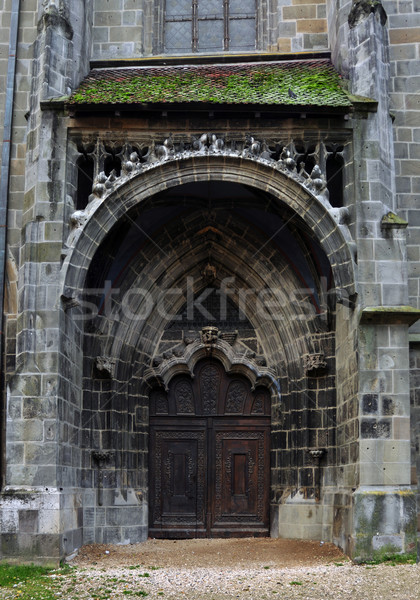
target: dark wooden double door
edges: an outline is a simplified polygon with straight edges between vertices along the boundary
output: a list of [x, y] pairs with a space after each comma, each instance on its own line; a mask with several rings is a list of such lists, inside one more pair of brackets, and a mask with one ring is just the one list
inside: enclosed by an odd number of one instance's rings
[[150, 494], [149, 498], [150, 532], [151, 537], [172, 538], [243, 536], [268, 536], [269, 524], [268, 503], [269, 483], [270, 396], [267, 389], [262, 387], [252, 390], [249, 381], [243, 376], [227, 375], [221, 363], [215, 360], [204, 360], [197, 364], [193, 379], [187, 376], [177, 376], [172, 379], [167, 393], [157, 389], [151, 393], [150, 445]]

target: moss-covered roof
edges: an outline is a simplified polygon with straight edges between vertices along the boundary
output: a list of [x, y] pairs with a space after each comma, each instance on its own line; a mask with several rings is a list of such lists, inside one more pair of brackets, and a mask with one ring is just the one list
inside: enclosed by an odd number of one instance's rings
[[93, 69], [69, 98], [68, 105], [93, 105], [178, 104], [192, 104], [265, 105], [315, 107], [350, 107], [351, 102], [340, 84], [340, 77], [328, 59], [315, 59], [313, 60], [302, 60], [237, 64], [207, 65], [126, 67]]

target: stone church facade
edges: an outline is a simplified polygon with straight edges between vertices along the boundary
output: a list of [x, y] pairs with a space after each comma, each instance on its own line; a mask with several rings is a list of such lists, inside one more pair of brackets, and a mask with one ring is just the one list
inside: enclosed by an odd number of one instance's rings
[[0, 284], [3, 301], [0, 531], [2, 560], [56, 562], [86, 543], [137, 543], [151, 537], [267, 536], [332, 541], [357, 561], [390, 552], [414, 553], [417, 544], [419, 447], [420, 291], [420, 125], [419, 88], [420, 14], [415, 1], [317, 0], [85, 0], [2, 0], [0, 51], [0, 118], [3, 134], [0, 198]]

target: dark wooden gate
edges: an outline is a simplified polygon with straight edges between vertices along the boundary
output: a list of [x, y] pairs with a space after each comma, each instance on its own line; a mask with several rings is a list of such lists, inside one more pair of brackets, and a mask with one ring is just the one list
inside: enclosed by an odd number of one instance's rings
[[151, 537], [178, 538], [234, 536], [268, 536], [270, 405], [270, 397], [267, 389], [260, 387], [253, 391], [247, 378], [236, 375], [227, 375], [222, 365], [216, 360], [206, 359], [197, 364], [193, 379], [183, 375], [172, 378], [168, 393], [157, 389], [151, 393], [150, 418], [150, 492], [149, 501]]

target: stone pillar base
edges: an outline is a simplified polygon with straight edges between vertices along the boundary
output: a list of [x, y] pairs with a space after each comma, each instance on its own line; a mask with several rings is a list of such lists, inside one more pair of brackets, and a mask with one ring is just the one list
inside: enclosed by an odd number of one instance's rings
[[361, 562], [374, 559], [380, 559], [389, 554], [412, 554], [416, 557], [417, 531], [417, 518], [416, 495], [410, 487], [389, 486], [375, 487], [359, 487], [353, 494], [353, 526], [349, 541], [348, 553], [355, 562]]
[[[31, 563], [57, 566], [63, 557], [63, 539], [65, 535], [63, 531], [63, 514], [67, 513], [62, 492], [56, 488], [27, 488], [6, 488], [0, 496], [0, 521], [1, 525], [0, 540], [0, 560], [11, 563]], [[66, 519], [71, 525], [71, 530], [76, 529], [73, 509]]]
[[314, 500], [305, 500], [296, 495], [293, 499], [289, 499], [286, 503], [278, 505], [272, 505], [271, 510], [271, 522], [270, 533], [271, 537], [280, 538], [332, 541], [332, 527], [333, 507], [327, 504], [319, 503]]

